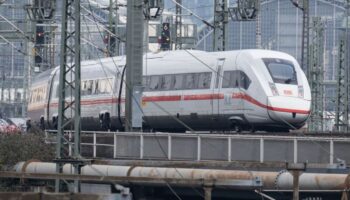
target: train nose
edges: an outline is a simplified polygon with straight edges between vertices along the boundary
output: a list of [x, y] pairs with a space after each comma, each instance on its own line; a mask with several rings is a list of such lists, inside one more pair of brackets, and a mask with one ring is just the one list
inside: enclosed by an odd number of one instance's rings
[[310, 114], [310, 110], [311, 102], [302, 98], [292, 97], [275, 96], [273, 97], [269, 97], [268, 100], [268, 108], [267, 106], [269, 116], [272, 120], [277, 121], [283, 123], [288, 123], [294, 126], [302, 126], [305, 122]]

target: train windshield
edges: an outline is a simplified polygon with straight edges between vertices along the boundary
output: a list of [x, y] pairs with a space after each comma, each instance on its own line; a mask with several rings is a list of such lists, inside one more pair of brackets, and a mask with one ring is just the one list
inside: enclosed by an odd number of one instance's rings
[[288, 84], [297, 84], [297, 80], [296, 73], [293, 63], [289, 61], [281, 59], [273, 58], [263, 58], [263, 60], [271, 76], [275, 83]]

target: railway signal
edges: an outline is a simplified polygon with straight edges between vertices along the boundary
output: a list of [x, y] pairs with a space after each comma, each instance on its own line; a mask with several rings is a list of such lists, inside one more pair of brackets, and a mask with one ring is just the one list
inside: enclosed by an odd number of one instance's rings
[[170, 50], [170, 33], [169, 28], [170, 24], [168, 23], [163, 23], [162, 26], [161, 37], [161, 41], [160, 39], [161, 44], [160, 46], [161, 50]]

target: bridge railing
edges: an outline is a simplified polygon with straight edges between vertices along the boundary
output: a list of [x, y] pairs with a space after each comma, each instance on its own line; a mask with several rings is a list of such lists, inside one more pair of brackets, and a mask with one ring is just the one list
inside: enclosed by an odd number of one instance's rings
[[[95, 132], [83, 131], [81, 135], [81, 144], [82, 156], [90, 158], [125, 159], [141, 160], [143, 159], [185, 161], [239, 161], [268, 162], [284, 162], [299, 163], [303, 162], [333, 165], [340, 162], [350, 162], [350, 138], [346, 137], [318, 137], [284, 136], [248, 135], [210, 134], [165, 133], [110, 132]], [[66, 141], [67, 151], [71, 154], [71, 148], [73, 144], [73, 132], [66, 131]], [[46, 131], [46, 141], [49, 143], [55, 143], [55, 131]]]

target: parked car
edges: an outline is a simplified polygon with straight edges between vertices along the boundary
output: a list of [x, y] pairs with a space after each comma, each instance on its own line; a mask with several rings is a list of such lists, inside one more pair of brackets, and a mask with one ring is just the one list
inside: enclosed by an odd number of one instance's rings
[[21, 132], [21, 129], [15, 124], [10, 120], [8, 119], [0, 119], [0, 133], [10, 134], [19, 133]]
[[28, 120], [25, 118], [11, 118], [7, 119], [9, 120], [19, 128], [22, 132], [22, 133], [26, 132], [27, 128], [26, 121]]

